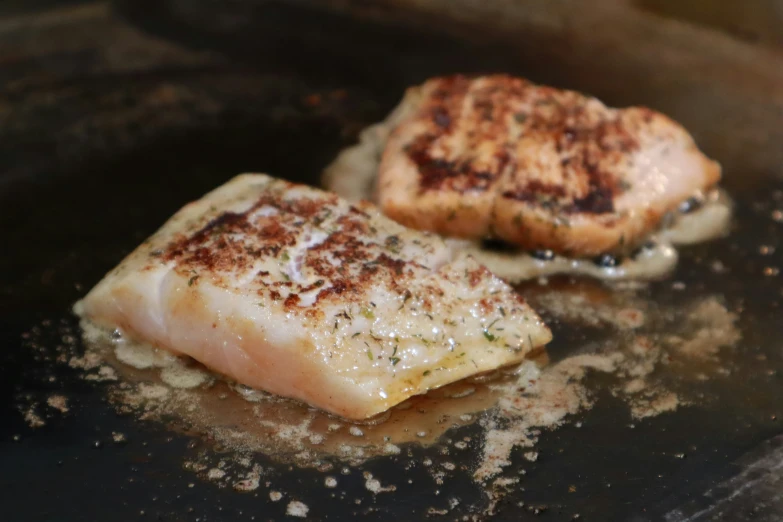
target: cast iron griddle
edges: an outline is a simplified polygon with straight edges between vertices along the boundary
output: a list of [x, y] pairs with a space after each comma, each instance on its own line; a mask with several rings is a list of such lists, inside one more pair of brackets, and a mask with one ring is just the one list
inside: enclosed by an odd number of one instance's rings
[[[360, 2], [127, 2], [115, 13], [104, 3], [12, 3], [0, 12], [0, 225], [3, 235], [0, 263], [0, 502], [3, 520], [284, 520], [286, 502], [271, 503], [264, 488], [248, 495], [218, 488], [181, 469], [184, 458], [210, 443], [116, 414], [97, 387], [79, 380], [73, 370], [43, 363], [22, 337], [32, 331], [43, 348], [59, 343], [58, 324], [72, 324], [69, 306], [182, 204], [243, 171], [261, 171], [312, 184], [337, 151], [354, 140], [358, 129], [383, 117], [407, 85], [446, 72], [505, 71], [598, 94], [611, 104], [643, 103], [665, 111], [689, 127], [707, 152], [724, 163], [727, 186], [737, 201], [735, 230], [728, 239], [687, 249], [676, 275], [649, 288], [649, 299], [676, 306], [701, 295], [720, 294], [739, 317], [744, 340], [727, 358], [730, 376], [705, 385], [705, 402], [630, 426], [627, 412], [607, 393], [573, 425], [543, 435], [520, 489], [500, 505], [493, 520], [637, 520], [779, 520], [782, 515], [780, 488], [781, 325], [781, 223], [773, 212], [783, 208], [783, 69], [779, 49], [754, 46], [705, 28], [684, 28], [627, 4], [619, 13], [600, 1], [588, 11], [575, 2], [553, 7], [507, 7], [508, 12], [482, 11], [480, 2], [464, 2], [462, 16], [436, 2], [424, 13], [415, 13], [407, 2], [384, 1], [371, 8]], [[319, 472], [271, 465], [275, 487], [307, 502], [311, 519], [417, 520], [455, 495], [464, 506], [443, 518], [454, 519], [486, 503], [483, 492], [468, 479], [449, 481], [449, 490], [438, 494], [430, 476], [418, 467], [406, 471], [396, 459], [379, 459], [339, 479], [350, 501], [331, 498]], [[43, 428], [30, 429], [16, 408], [26, 400], [40, 400], [55, 392], [70, 397], [70, 413], [51, 416]], [[370, 495], [360, 472], [368, 471], [399, 487], [395, 495]], [[549, 350], [554, 359], [568, 355], [575, 339], [566, 330]], [[706, 268], [719, 259], [729, 270], [719, 274]], [[111, 432], [125, 433], [127, 444], [112, 444]], [[685, 292], [672, 287], [671, 281], [685, 282]], [[773, 254], [761, 255], [761, 245], [773, 247]], [[427, 452], [414, 447], [414, 460]]]

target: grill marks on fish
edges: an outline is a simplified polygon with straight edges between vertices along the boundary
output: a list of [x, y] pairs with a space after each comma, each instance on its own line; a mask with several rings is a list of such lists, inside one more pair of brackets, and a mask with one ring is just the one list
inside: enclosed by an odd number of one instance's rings
[[[699, 152], [689, 135], [673, 121], [647, 108], [610, 109], [599, 101], [575, 92], [536, 85], [526, 80], [502, 75], [471, 78], [460, 76], [433, 79], [407, 93], [403, 105], [410, 104], [405, 120], [397, 122], [387, 141], [379, 169], [378, 200], [385, 213], [404, 224], [454, 237], [473, 238], [497, 237], [529, 249], [552, 249], [568, 255], [589, 255], [621, 249], [644, 238], [659, 224], [663, 216], [692, 194], [710, 188], [720, 178], [720, 167]], [[574, 232], [544, 230], [573, 224]]]
[[[474, 157], [463, 157], [453, 154], [454, 148], [446, 139], [460, 133], [468, 138], [463, 147], [470, 148], [504, 132], [505, 126], [502, 117], [503, 105], [501, 100], [497, 100], [499, 89], [485, 89], [480, 93], [472, 94], [470, 89], [473, 82], [469, 79], [461, 76], [454, 76], [443, 80], [432, 94], [431, 106], [422, 110], [431, 114], [432, 131], [423, 133], [405, 147], [407, 154], [419, 169], [421, 191], [448, 190], [463, 193], [467, 191], [483, 191], [489, 189], [510, 163], [511, 153], [504, 148], [497, 150], [489, 161], [480, 161]], [[464, 118], [465, 111], [475, 111], [476, 118]], [[437, 149], [443, 150], [443, 154], [438, 154]]]
[[[566, 178], [573, 180], [570, 184], [545, 183], [537, 179], [525, 180], [513, 190], [505, 190], [501, 197], [545, 205], [570, 213], [582, 212], [600, 214], [614, 211], [613, 198], [623, 192], [623, 187], [609, 167], [622, 161], [614, 152], [624, 155], [639, 150], [639, 142], [617, 113], [596, 122], [585, 105], [593, 100], [582, 96], [545, 87], [539, 87], [523, 79], [505, 78], [486, 79], [487, 87], [467, 77], [457, 76], [443, 80], [433, 93], [427, 108], [421, 110], [431, 113], [432, 132], [421, 134], [405, 147], [405, 151], [419, 170], [421, 191], [446, 189], [459, 192], [489, 189], [492, 183], [507, 172], [531, 168], [536, 160], [531, 157], [517, 157], [515, 143], [524, 135], [536, 134], [554, 143]], [[455, 153], [445, 140], [454, 134], [456, 126], [465, 134], [460, 147], [467, 151], [477, 150], [490, 141], [494, 152], [489, 161], [482, 161], [477, 155]], [[452, 161], [438, 156], [437, 148], [441, 146], [445, 157], [456, 156]], [[649, 123], [652, 110], [642, 117]]]

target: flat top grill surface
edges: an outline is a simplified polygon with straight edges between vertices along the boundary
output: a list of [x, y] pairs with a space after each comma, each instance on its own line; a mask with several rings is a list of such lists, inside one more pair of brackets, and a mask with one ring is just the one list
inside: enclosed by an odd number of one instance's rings
[[[44, 362], [29, 338], [46, 351], [61, 342], [60, 323], [73, 327], [70, 306], [96, 281], [183, 204], [243, 171], [260, 171], [315, 185], [322, 168], [367, 125], [381, 119], [396, 104], [404, 88], [430, 76], [452, 72], [504, 71], [595, 94], [611, 105], [644, 104], [666, 112], [690, 129], [704, 150], [724, 164], [726, 186], [736, 201], [736, 222], [729, 238], [685, 249], [676, 274], [644, 291], [645, 299], [672, 308], [715, 294], [740, 316], [741, 343], [723, 356], [729, 375], [702, 385], [703, 402], [635, 424], [598, 377], [588, 384], [597, 395], [596, 406], [564, 427], [541, 435], [537, 462], [524, 462], [525, 478], [490, 516], [481, 515], [489, 500], [467, 475], [455, 478], [442, 492], [422, 468], [405, 469], [403, 459], [377, 458], [341, 478], [336, 498], [323, 485], [323, 473], [264, 462], [274, 487], [309, 504], [311, 519], [342, 519], [355, 513], [369, 520], [419, 520], [454, 496], [462, 501], [445, 519], [471, 515], [496, 520], [645, 520], [778, 520], [780, 516], [782, 359], [780, 318], [783, 213], [783, 56], [769, 32], [750, 42], [745, 29], [738, 35], [661, 16], [665, 1], [611, 8], [599, 1], [593, 11], [574, 5], [525, 8], [522, 1], [496, 13], [468, 1], [458, 13], [437, 2], [421, 13], [408, 2], [302, 2], [154, 2], [9, 4], [0, 14], [0, 228], [4, 234], [0, 270], [0, 496], [8, 520], [284, 520], [287, 502], [272, 502], [265, 487], [247, 495], [220, 489], [181, 467], [189, 456], [210, 448], [210, 442], [162, 425], [117, 415], [99, 386], [81, 381], [73, 369]], [[49, 416], [44, 427], [32, 429], [19, 410], [54, 393], [69, 397], [69, 414]], [[558, 322], [549, 356], [555, 361], [590, 343], [595, 332]], [[373, 495], [364, 487], [364, 470], [399, 486], [393, 495]], [[468, 452], [453, 458], [458, 465], [472, 466], [476, 456]], [[432, 450], [414, 446], [409, 460], [424, 460]], [[125, 434], [126, 444], [113, 444], [113, 432]], [[717, 259], [727, 270], [709, 270]]]

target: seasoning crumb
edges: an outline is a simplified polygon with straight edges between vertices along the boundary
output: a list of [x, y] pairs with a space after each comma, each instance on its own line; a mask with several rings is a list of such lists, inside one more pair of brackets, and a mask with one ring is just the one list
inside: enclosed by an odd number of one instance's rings
[[[256, 490], [259, 486], [261, 473], [261, 467], [257, 465], [254, 465], [251, 471], [245, 475], [243, 479], [236, 482], [233, 486], [236, 491], [247, 492]], [[270, 497], [271, 499], [271, 492]]]
[[[656, 375], [664, 368], [681, 371], [681, 366], [703, 352], [711, 361], [723, 347], [740, 339], [735, 313], [728, 311], [720, 298], [700, 299], [682, 314], [671, 315], [660, 305], [624, 297], [621, 306], [612, 305], [613, 296], [593, 300], [566, 298], [560, 290], [538, 289], [559, 296], [544, 302], [543, 309], [566, 322], [575, 318], [587, 326], [610, 326], [624, 333], [596, 349], [574, 350], [575, 354], [544, 365], [529, 361], [513, 370], [462, 383], [399, 405], [378, 421], [359, 426], [339, 422], [320, 413], [266, 393], [210, 377], [210, 387], [179, 388], [154, 377], [173, 364], [189, 367], [186, 361], [161, 361], [152, 352], [142, 363], [151, 363], [141, 375], [121, 364], [114, 365], [121, 382], [109, 385], [119, 410], [156, 420], [178, 415], [234, 454], [233, 462], [247, 469], [252, 464], [247, 456], [259, 452], [278, 456], [287, 465], [313, 467], [324, 473], [351, 474], [351, 468], [376, 455], [409, 455], [406, 459], [393, 459], [410, 470], [421, 464], [445, 494], [453, 471], [465, 469], [439, 457], [436, 464], [431, 458], [438, 453], [447, 454], [450, 448], [476, 451], [478, 462], [473, 477], [493, 499], [515, 485], [519, 478], [498, 477], [517, 457], [535, 461], [537, 441], [542, 432], [567, 422], [573, 415], [589, 408], [599, 397], [585, 378], [592, 373], [612, 373], [616, 378], [609, 391], [626, 403], [636, 419], [671, 411], [691, 398], [675, 396]], [[259, 488], [260, 469], [235, 471], [200, 457], [186, 469], [244, 492]], [[62, 360], [94, 374], [117, 361], [115, 344], [109, 350], [86, 343], [87, 353], [76, 358], [63, 351]], [[445, 434], [449, 428], [476, 422], [481, 434], [473, 438]], [[365, 488], [374, 494], [397, 489], [368, 474], [364, 477]], [[442, 441], [417, 460], [405, 443], [426, 446]], [[250, 416], [256, 421], [251, 428], [242, 427], [236, 415]], [[698, 372], [711, 377], [718, 369], [699, 363]], [[333, 489], [339, 486], [336, 477], [324, 476], [324, 487]], [[269, 492], [270, 500], [281, 501], [283, 493]], [[450, 406], [444, 410], [428, 401], [434, 399]], [[400, 422], [415, 417], [416, 423]], [[522, 477], [524, 469], [512, 473]], [[698, 380], [695, 370], [689, 377]]]
[[33, 405], [24, 412], [24, 418], [28, 425], [32, 428], [39, 428], [45, 426], [45, 421], [39, 416], [35, 410]]
[[68, 401], [66, 397], [62, 395], [52, 395], [48, 397], [47, 402], [48, 406], [62, 413], [67, 413], [69, 410]]
[[638, 420], [658, 415], [659, 414], [676, 410], [681, 403], [677, 395], [671, 392], [664, 392], [650, 399], [643, 399], [633, 404], [631, 411], [633, 417]]
[[401, 451], [400, 447], [394, 444], [390, 443], [386, 443], [384, 446], [384, 453], [388, 455], [398, 455], [402, 452]]
[[299, 501], [292, 501], [287, 505], [286, 514], [295, 517], [306, 518], [309, 511], [309, 507], [305, 504]]
[[223, 469], [213, 468], [208, 471], [207, 476], [208, 480], [218, 480], [223, 478], [226, 474], [226, 473]]
[[727, 268], [722, 261], [718, 260], [715, 260], [711, 263], [710, 268], [714, 273], [719, 274], [727, 272]]
[[98, 382], [113, 381], [117, 381], [117, 376], [115, 370], [109, 366], [103, 365], [98, 368], [98, 373], [91, 373], [84, 376], [84, 380]]
[[514, 477], [499, 477], [492, 483], [496, 486], [503, 487], [509, 487], [518, 483], [520, 478]]
[[160, 375], [163, 382], [168, 385], [174, 388], [186, 389], [195, 388], [207, 382], [210, 378], [208, 373], [200, 369], [189, 367], [182, 364], [175, 364], [162, 369]]
[[389, 492], [396, 491], [396, 486], [392, 485], [385, 487], [382, 486], [380, 481], [374, 478], [372, 474], [368, 472], [364, 472], [365, 484], [365, 488], [374, 494], [385, 492]]
[[618, 325], [626, 329], [635, 329], [641, 327], [645, 321], [645, 315], [643, 311], [632, 308], [626, 308], [621, 310], [617, 314]]

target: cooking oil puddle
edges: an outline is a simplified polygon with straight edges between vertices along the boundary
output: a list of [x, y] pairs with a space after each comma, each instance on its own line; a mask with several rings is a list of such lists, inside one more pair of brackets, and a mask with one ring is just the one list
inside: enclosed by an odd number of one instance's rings
[[[466, 473], [487, 495], [486, 513], [492, 513], [499, 498], [522, 487], [524, 476], [510, 463], [522, 456], [526, 462], [536, 461], [538, 439], [594, 405], [603, 388], [626, 404], [628, 425], [705, 400], [698, 387], [707, 381], [724, 378], [731, 371], [725, 363], [728, 350], [741, 339], [736, 316], [717, 296], [699, 299], [675, 310], [664, 308], [642, 297], [643, 287], [609, 288], [597, 282], [532, 284], [521, 289], [533, 306], [548, 318], [556, 332], [567, 329], [583, 340], [555, 346], [518, 366], [465, 380], [408, 400], [380, 416], [361, 423], [350, 422], [298, 403], [221, 379], [194, 362], [150, 346], [141, 345], [83, 322], [81, 332], [65, 328], [55, 362], [78, 369], [83, 379], [102, 385], [116, 410], [145, 421], [153, 421], [208, 441], [185, 458], [184, 468], [221, 487], [243, 492], [273, 490], [268, 459], [293, 468], [315, 468], [324, 474], [324, 488], [330, 488], [370, 458], [390, 459], [406, 469], [419, 464], [428, 471], [434, 491]], [[68, 409], [68, 397], [56, 396], [46, 403], [20, 399], [20, 409], [34, 428], [47, 422], [39, 413], [43, 407], [50, 415]], [[383, 477], [365, 477], [365, 488], [370, 495], [393, 495], [399, 485], [385, 482]], [[35, 337], [47, 328], [36, 328], [26, 339], [31, 347], [43, 349]], [[413, 462], [412, 448], [424, 448], [428, 455], [422, 462]], [[465, 509], [457, 504], [432, 508], [436, 512]], [[308, 514], [301, 506], [293, 505], [294, 512]]]

